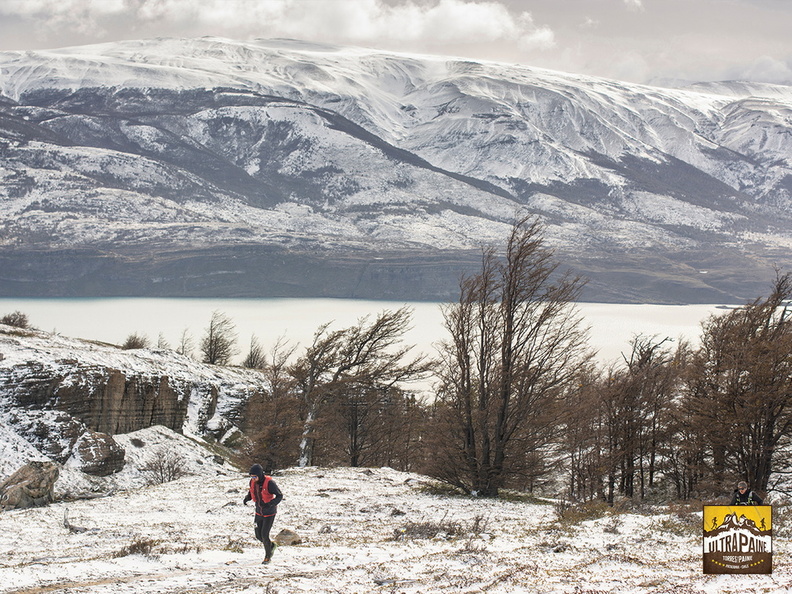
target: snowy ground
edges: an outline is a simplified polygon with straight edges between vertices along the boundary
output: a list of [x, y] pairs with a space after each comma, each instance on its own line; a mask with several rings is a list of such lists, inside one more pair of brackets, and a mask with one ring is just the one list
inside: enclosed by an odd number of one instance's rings
[[[570, 525], [558, 522], [554, 505], [449, 497], [428, 492], [426, 478], [389, 469], [290, 469], [275, 477], [285, 495], [272, 535], [287, 527], [303, 537], [303, 544], [279, 547], [271, 565], [262, 566], [263, 549], [253, 538], [252, 508], [241, 504], [247, 481], [246, 472], [187, 477], [167, 484], [135, 489], [103, 498], [58, 503], [42, 508], [0, 513], [0, 592], [148, 593], [437, 592], [788, 592], [792, 587], [787, 541], [776, 538], [773, 576], [706, 576], [701, 573], [700, 516], [614, 514]], [[441, 526], [459, 534], [422, 534], [424, 528]], [[66, 529], [63, 520], [66, 513], [71, 524], [88, 530], [77, 534]]]

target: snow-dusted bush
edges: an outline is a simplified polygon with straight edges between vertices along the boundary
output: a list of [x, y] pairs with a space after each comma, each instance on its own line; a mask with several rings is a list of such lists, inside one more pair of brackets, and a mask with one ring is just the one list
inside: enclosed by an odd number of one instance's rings
[[0, 318], [0, 324], [2, 324], [19, 328], [26, 329], [30, 328], [28, 316], [22, 312], [18, 311], [15, 311]]
[[185, 457], [177, 452], [171, 451], [164, 448], [159, 448], [146, 460], [140, 468], [141, 471], [147, 474], [149, 480], [149, 484], [161, 484], [179, 479], [189, 474]]

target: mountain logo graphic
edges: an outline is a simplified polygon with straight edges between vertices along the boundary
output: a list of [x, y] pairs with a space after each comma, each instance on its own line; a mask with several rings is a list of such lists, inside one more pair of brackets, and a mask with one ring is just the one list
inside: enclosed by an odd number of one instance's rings
[[772, 506], [705, 506], [703, 517], [703, 549], [705, 573], [771, 573], [772, 562]]

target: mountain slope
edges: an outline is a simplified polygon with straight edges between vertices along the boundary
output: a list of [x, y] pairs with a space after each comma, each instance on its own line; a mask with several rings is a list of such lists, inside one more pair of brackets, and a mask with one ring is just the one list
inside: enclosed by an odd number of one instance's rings
[[248, 42], [205, 38], [134, 41], [44, 52], [0, 52], [0, 293], [7, 295], [113, 294], [142, 295], [315, 296], [454, 299], [459, 275], [475, 268], [481, 246], [502, 243], [514, 218], [529, 213], [545, 220], [547, 241], [565, 263], [590, 278], [586, 298], [609, 301], [708, 302], [747, 300], [766, 290], [773, 266], [788, 267], [792, 248], [792, 88], [741, 83], [662, 89], [505, 64], [398, 54], [280, 40]]

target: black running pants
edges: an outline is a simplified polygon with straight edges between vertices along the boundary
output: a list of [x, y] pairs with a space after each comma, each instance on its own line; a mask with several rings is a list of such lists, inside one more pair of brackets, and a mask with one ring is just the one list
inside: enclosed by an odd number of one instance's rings
[[275, 515], [263, 517], [261, 516], [255, 516], [255, 537], [264, 544], [265, 550], [265, 557], [270, 559], [272, 552], [272, 542], [270, 538], [270, 531], [274, 522]]

